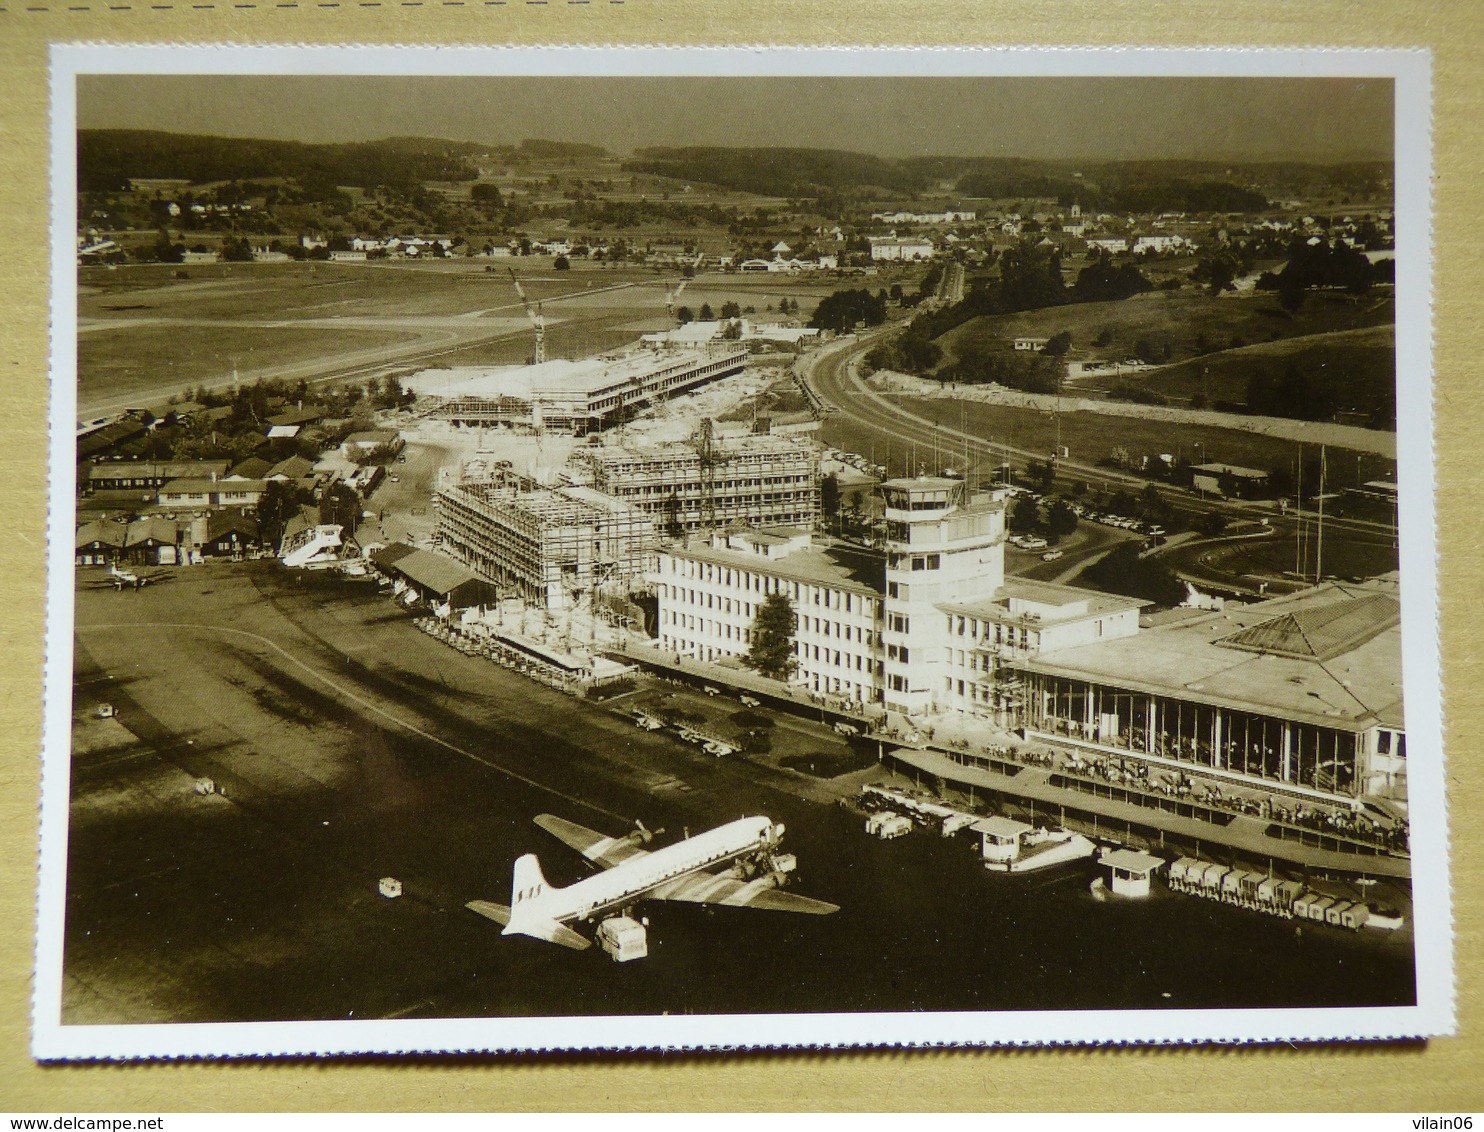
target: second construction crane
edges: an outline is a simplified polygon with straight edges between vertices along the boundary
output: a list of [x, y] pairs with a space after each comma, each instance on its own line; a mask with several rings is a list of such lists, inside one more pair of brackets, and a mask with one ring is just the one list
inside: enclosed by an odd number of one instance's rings
[[[690, 281], [690, 277], [686, 277], [675, 284], [666, 285], [666, 304], [669, 317], [673, 320], [676, 315], [675, 303], [683, 292]], [[697, 255], [695, 261], [688, 266], [693, 271], [699, 267], [704, 259], [704, 252]]]
[[533, 327], [534, 333], [534, 341], [532, 363], [536, 365], [542, 365], [546, 360], [544, 337], [544, 318], [539, 304], [533, 305], [527, 296], [513, 268], [508, 269], [517, 293], [521, 300], [525, 312]]

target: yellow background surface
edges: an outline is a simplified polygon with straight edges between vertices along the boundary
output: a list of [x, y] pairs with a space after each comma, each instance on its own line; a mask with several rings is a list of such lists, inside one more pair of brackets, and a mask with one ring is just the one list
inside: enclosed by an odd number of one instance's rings
[[[0, 0], [0, 460], [6, 492], [0, 536], [0, 1025], [0, 1109], [52, 1113], [119, 1111], [675, 1109], [1373, 1109], [1420, 1113], [1484, 1109], [1480, 929], [1484, 905], [1481, 731], [1484, 720], [1481, 494], [1484, 220], [1480, 188], [1484, 146], [1484, 5], [1471, 0], [1363, 5], [1352, 1], [999, 0], [995, 4], [878, 2], [749, 3], [565, 0], [381, 5], [173, 0]], [[44, 605], [48, 308], [48, 43], [120, 42], [584, 44], [639, 43], [1074, 45], [1424, 47], [1433, 51], [1435, 409], [1442, 636], [1460, 1036], [1423, 1043], [1317, 1046], [604, 1056], [36, 1066], [29, 1053]]]

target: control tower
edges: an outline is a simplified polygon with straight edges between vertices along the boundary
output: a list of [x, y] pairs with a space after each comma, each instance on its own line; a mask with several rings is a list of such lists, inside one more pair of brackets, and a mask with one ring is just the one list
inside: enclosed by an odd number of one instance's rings
[[1004, 582], [1005, 507], [1003, 495], [988, 494], [970, 499], [964, 481], [942, 477], [922, 476], [884, 481], [880, 489], [884, 497], [887, 544], [885, 614], [883, 627], [885, 704], [891, 710], [912, 714], [930, 709], [942, 696], [948, 669], [945, 652], [950, 641], [945, 614], [936, 607], [942, 602], [962, 602], [994, 597]]

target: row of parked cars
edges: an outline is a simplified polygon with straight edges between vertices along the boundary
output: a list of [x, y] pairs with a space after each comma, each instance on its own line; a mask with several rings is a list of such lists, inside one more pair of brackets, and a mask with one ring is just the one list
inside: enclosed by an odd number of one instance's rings
[[1133, 532], [1153, 537], [1165, 534], [1165, 530], [1161, 525], [1149, 523], [1143, 520], [1111, 514], [1100, 514], [1089, 512], [1081, 516], [1087, 520], [1113, 527], [1129, 530]]

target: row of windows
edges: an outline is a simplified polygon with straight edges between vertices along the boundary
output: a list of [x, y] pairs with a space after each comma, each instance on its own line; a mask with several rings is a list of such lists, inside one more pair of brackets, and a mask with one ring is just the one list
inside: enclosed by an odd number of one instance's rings
[[796, 642], [794, 653], [802, 661], [812, 661], [878, 676], [882, 673], [882, 662], [857, 654], [804, 643]]
[[[688, 559], [670, 557], [670, 573], [695, 580], [758, 593], [783, 593], [796, 603], [806, 596], [809, 604], [848, 613], [873, 614], [875, 609], [875, 600], [846, 591], [785, 580], [751, 571]], [[671, 597], [675, 596], [675, 587], [671, 586]]]
[[[751, 489], [750, 494], [763, 489], [777, 491], [781, 488], [793, 488], [782, 497], [794, 499], [813, 494], [813, 477], [807, 471], [794, 474], [763, 479], [728, 479], [714, 485], [714, 493], [720, 496], [739, 494]], [[625, 498], [644, 497], [656, 497], [667, 498], [673, 495], [683, 499], [694, 499], [700, 495], [700, 491], [690, 486], [696, 482], [692, 479], [681, 483], [666, 482], [640, 485], [622, 484], [609, 486], [610, 491]]]
[[707, 619], [693, 615], [668, 610], [664, 621], [680, 629], [692, 630], [704, 634], [708, 633], [717, 637], [751, 646], [751, 630], [724, 622]]
[[912, 571], [937, 570], [941, 567], [941, 555], [936, 553], [910, 555], [894, 553], [888, 556], [888, 567], [892, 569], [908, 568]]

